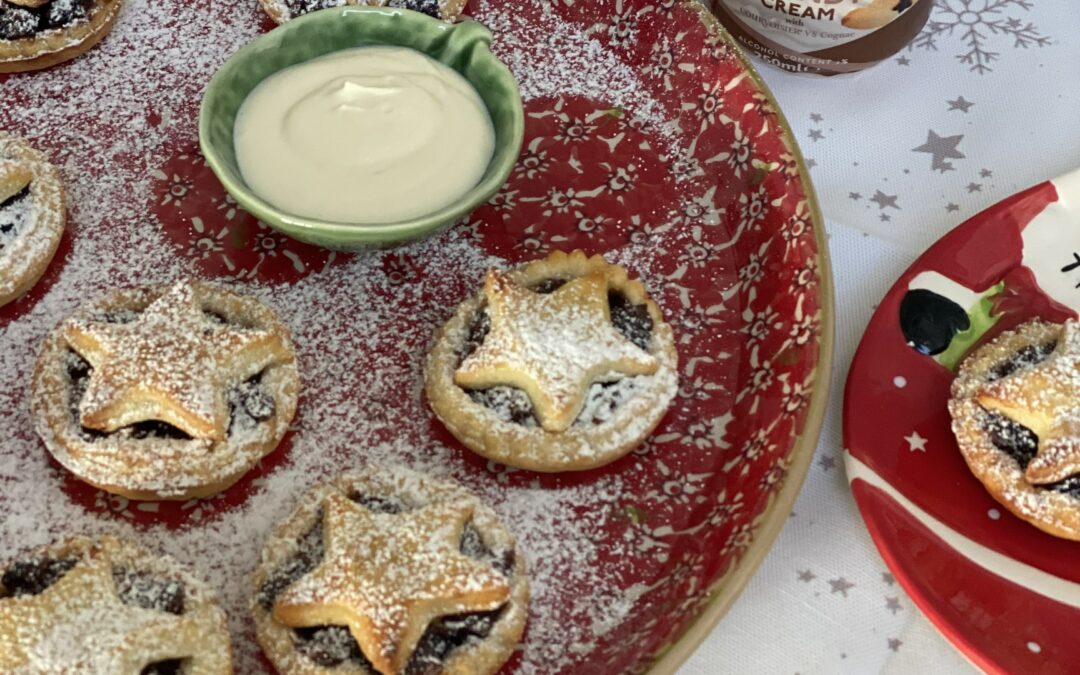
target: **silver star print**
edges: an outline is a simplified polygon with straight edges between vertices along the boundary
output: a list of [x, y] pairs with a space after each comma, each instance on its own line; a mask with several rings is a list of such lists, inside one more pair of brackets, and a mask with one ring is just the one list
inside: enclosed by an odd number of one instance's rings
[[849, 194], [849, 198], [855, 201], [858, 201], [862, 199], [862, 195], [860, 193], [856, 192], [850, 192]]
[[855, 584], [848, 581], [842, 577], [828, 581], [831, 588], [831, 594], [841, 593], [845, 598], [848, 597], [847, 591], [855, 586]]
[[900, 646], [903, 644], [901, 640], [894, 638], [888, 638], [888, 647], [891, 651], [898, 652]]
[[965, 100], [962, 95], [954, 100], [948, 100], [949, 107], [948, 111], [959, 110], [966, 114], [974, 104], [973, 102]]
[[898, 612], [902, 610], [902, 607], [897, 596], [886, 596], [886, 609], [890, 611], [894, 615]]
[[985, 178], [989, 178], [993, 176], [993, 172], [991, 170], [983, 168], [979, 173], [980, 177]]
[[809, 137], [816, 142], [816, 141], [821, 140], [825, 138], [823, 134], [819, 129], [813, 129], [809, 131]]
[[981, 192], [982, 185], [977, 183], [971, 182], [966, 187], [968, 194], [975, 192]]
[[819, 466], [821, 466], [825, 472], [827, 472], [835, 467], [835, 458], [829, 456], [819, 458]]
[[889, 207], [900, 210], [900, 208], [897, 204], [898, 195], [888, 195], [879, 190], [876, 190], [874, 196], [869, 200], [879, 205], [879, 209], [883, 210], [887, 207]]
[[812, 571], [808, 569], [806, 570], [799, 571], [798, 576], [798, 580], [808, 583], [817, 577]]
[[1031, 11], [1036, 3], [1029, 0], [985, 0], [979, 3], [972, 0], [936, 0], [933, 18], [908, 49], [921, 48], [932, 51], [939, 51], [939, 42], [947, 42], [960, 50], [956, 55], [957, 62], [966, 65], [972, 73], [985, 74], [993, 70], [990, 64], [1000, 60], [1002, 52], [994, 48], [993, 40], [1011, 41], [1014, 48], [1046, 47], [1053, 44], [1053, 40], [1045, 34], [1031, 21], [1021, 20], [1015, 15], [1004, 15], [1005, 12], [1022, 10]]
[[956, 204], [954, 203], [950, 203], [945, 207], [947, 212], [950, 212], [959, 211], [960, 207]]
[[904, 440], [909, 444], [909, 451], [913, 452], [917, 451], [926, 452], [926, 444], [928, 439], [924, 438], [917, 432], [913, 431], [911, 435], [904, 438]]
[[882, 572], [882, 581], [889, 586], [893, 586], [895, 583], [895, 577], [891, 573], [887, 572]]
[[811, 113], [810, 117], [813, 122], [818, 123], [822, 122], [824, 118], [821, 114], [817, 113]]
[[905, 56], [901, 56], [896, 59], [896, 64], [903, 66], [910, 66], [910, 60]]
[[913, 148], [913, 152], [920, 152], [933, 155], [931, 168], [942, 173], [954, 169], [953, 164], [947, 159], [962, 159], [966, 156], [958, 150], [958, 146], [964, 137], [963, 135], [945, 136], [940, 136], [932, 130], [928, 130], [927, 140], [923, 145]]

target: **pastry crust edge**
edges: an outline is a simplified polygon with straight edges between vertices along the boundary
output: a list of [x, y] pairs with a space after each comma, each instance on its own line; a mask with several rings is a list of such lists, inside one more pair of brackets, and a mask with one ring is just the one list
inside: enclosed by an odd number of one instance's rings
[[302, 656], [295, 647], [290, 629], [280, 624], [258, 601], [260, 590], [274, 571], [292, 557], [301, 537], [308, 532], [321, 512], [321, 503], [330, 493], [346, 494], [361, 487], [372, 494], [392, 494], [394, 478], [418, 481], [427, 503], [433, 503], [441, 497], [472, 500], [475, 505], [473, 521], [482, 537], [495, 535], [514, 547], [515, 561], [510, 596], [505, 613], [497, 622], [488, 637], [478, 644], [453, 650], [442, 671], [447, 675], [493, 675], [508, 660], [521, 640], [527, 620], [530, 589], [526, 562], [515, 539], [495, 512], [467, 488], [450, 480], [431, 477], [398, 467], [369, 467], [342, 476], [308, 490], [294, 506], [287, 516], [275, 526], [263, 547], [259, 564], [252, 578], [251, 612], [255, 625], [256, 637], [267, 658], [280, 672], [292, 675], [371, 675], [354, 663], [346, 662], [330, 668], [322, 667]]
[[[678, 389], [678, 359], [672, 330], [640, 280], [631, 279], [623, 267], [609, 263], [600, 255], [588, 257], [579, 249], [568, 254], [559, 250], [508, 272], [518, 284], [530, 285], [561, 275], [577, 277], [601, 270], [608, 276], [608, 289], [621, 291], [633, 304], [645, 305], [653, 322], [652, 347], [649, 352], [659, 360], [656, 385], [623, 403], [616, 418], [595, 427], [576, 427], [557, 433], [515, 425], [510, 429], [498, 428], [510, 424], [494, 417], [488, 409], [472, 400], [454, 381], [460, 336], [466, 335], [470, 320], [485, 302], [481, 292], [464, 301], [437, 333], [425, 365], [425, 391], [433, 411], [455, 438], [474, 452], [488, 459], [512, 466], [539, 472], [581, 471], [601, 467], [622, 458], [647, 439], [664, 418]], [[641, 433], [619, 439], [625, 425], [642, 418], [648, 419]]]
[[[0, 261], [7, 260], [11, 265], [10, 273], [0, 276], [0, 308], [17, 299], [33, 288], [44, 274], [58, 249], [66, 223], [66, 197], [58, 170], [45, 157], [22, 138], [0, 132], [0, 161], [14, 161], [27, 166], [32, 173], [31, 194], [37, 215], [27, 230], [18, 237], [13, 245], [0, 253]], [[36, 240], [46, 239], [47, 245], [38, 248]]]
[[[159, 554], [135, 542], [109, 535], [94, 538], [81, 536], [72, 536], [60, 541], [33, 549], [21, 555], [8, 559], [0, 567], [0, 574], [18, 559], [78, 557], [99, 553], [113, 565], [128, 562], [134, 570], [147, 572], [183, 583], [185, 590], [184, 616], [201, 628], [200, 633], [209, 644], [202, 656], [199, 673], [206, 675], [230, 675], [233, 671], [233, 650], [226, 614], [220, 606], [217, 596], [210, 586], [174, 558], [166, 554]], [[0, 591], [5, 590], [0, 582]]]
[[124, 0], [102, 0], [95, 5], [95, 10], [87, 21], [79, 22], [67, 27], [47, 31], [34, 36], [12, 40], [0, 40], [0, 73], [17, 73], [45, 69], [77, 58], [98, 44], [111, 30], [119, 15]]
[[[266, 440], [231, 446], [228, 442], [217, 445], [211, 454], [217, 458], [227, 452], [244, 458], [233, 471], [201, 480], [187, 480], [167, 491], [144, 486], [146, 478], [133, 480], [126, 476], [105, 476], [82, 456], [92, 457], [94, 446], [75, 434], [67, 401], [69, 396], [68, 381], [64, 372], [63, 356], [68, 347], [62, 333], [63, 321], [49, 333], [42, 345], [34, 369], [30, 394], [31, 417], [38, 435], [53, 458], [77, 478], [104, 491], [133, 500], [183, 501], [215, 495], [234, 485], [263, 458], [276, 449], [287, 432], [297, 408], [299, 389], [299, 374], [289, 331], [273, 310], [257, 299], [223, 288], [195, 281], [196, 291], [201, 294], [212, 294], [215, 300], [237, 306], [239, 318], [249, 319], [254, 315], [259, 323], [284, 335], [293, 358], [289, 362], [268, 366], [263, 377], [271, 376], [275, 407], [271, 430]], [[168, 290], [169, 285], [124, 289], [107, 294], [79, 307], [77, 313], [136, 303], [148, 303]], [[190, 441], [163, 439], [164, 443], [186, 443]], [[161, 479], [157, 473], [152, 479]]]
[[957, 444], [968, 467], [995, 500], [1017, 517], [1054, 536], [1080, 542], [1080, 499], [1028, 483], [1020, 466], [1011, 456], [996, 447], [979, 422], [984, 410], [975, 399], [989, 369], [1023, 347], [1043, 343], [1061, 336], [1062, 326], [1035, 320], [1003, 334], [979, 348], [964, 360], [952, 385], [948, 407]]

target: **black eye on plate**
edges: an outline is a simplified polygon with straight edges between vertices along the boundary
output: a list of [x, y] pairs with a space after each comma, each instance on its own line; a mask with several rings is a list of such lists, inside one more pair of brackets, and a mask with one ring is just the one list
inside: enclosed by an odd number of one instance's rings
[[953, 301], [929, 290], [917, 289], [908, 291], [900, 305], [899, 316], [901, 330], [908, 344], [921, 353], [932, 356], [945, 351], [956, 334], [970, 328], [970, 320], [966, 310]]

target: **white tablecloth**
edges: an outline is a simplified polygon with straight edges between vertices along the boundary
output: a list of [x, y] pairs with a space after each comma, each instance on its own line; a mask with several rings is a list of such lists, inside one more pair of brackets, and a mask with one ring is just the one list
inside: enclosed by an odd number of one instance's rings
[[973, 668], [941, 637], [898, 586], [875, 549], [850, 494], [842, 467], [841, 400], [849, 362], [876, 303], [917, 255], [955, 225], [1014, 192], [1080, 166], [1080, 3], [1075, 0], [938, 0], [929, 25], [913, 46], [881, 65], [858, 74], [830, 79], [789, 74], [764, 65], [759, 68], [777, 97], [808, 160], [825, 217], [836, 284], [837, 336], [832, 397], [817, 454], [791, 518], [764, 563], [732, 610], [679, 672], [685, 675], [728, 673], [971, 673]]

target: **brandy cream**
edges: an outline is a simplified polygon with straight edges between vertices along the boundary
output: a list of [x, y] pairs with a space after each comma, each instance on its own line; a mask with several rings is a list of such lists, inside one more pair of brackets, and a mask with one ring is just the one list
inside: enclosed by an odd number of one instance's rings
[[258, 85], [244, 101], [235, 119], [234, 140], [237, 161], [244, 179], [254, 192], [277, 208], [302, 217], [356, 224], [392, 223], [430, 214], [456, 201], [480, 181], [494, 152], [495, 132], [484, 102], [468, 81], [453, 69], [410, 48], [377, 46], [344, 50], [281, 70]]

